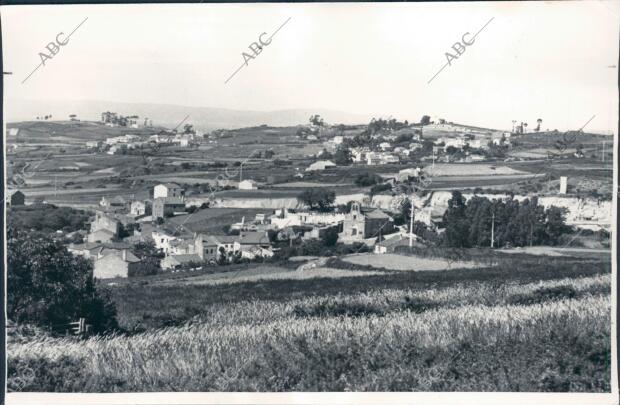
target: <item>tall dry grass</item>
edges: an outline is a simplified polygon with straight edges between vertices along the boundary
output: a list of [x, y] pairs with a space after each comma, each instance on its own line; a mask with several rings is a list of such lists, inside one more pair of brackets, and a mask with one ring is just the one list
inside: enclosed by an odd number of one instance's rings
[[[573, 279], [550, 280], [534, 283], [484, 284], [422, 290], [396, 289], [372, 291], [361, 294], [336, 294], [330, 297], [307, 297], [285, 301], [261, 301], [216, 304], [187, 324], [130, 336], [99, 337], [81, 341], [52, 338], [38, 335], [27, 341], [9, 342], [9, 390], [60, 391], [313, 391], [369, 390], [419, 391], [434, 390], [517, 391], [604, 391], [610, 390], [610, 278], [609, 274]], [[531, 305], [512, 305], [516, 298], [531, 297]]]

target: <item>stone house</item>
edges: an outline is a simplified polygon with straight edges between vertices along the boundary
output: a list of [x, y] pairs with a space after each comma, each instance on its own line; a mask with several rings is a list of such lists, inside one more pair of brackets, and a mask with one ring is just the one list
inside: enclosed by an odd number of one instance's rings
[[119, 277], [127, 278], [130, 272], [139, 268], [141, 261], [134, 255], [126, 249], [116, 250], [118, 249], [105, 249], [97, 256], [99, 256], [94, 262], [94, 266], [93, 277], [99, 279], [103, 279]]
[[177, 197], [158, 197], [154, 199], [152, 210], [152, 215], [153, 219], [162, 218], [173, 215], [177, 213], [185, 212], [185, 203], [181, 198]]
[[178, 255], [170, 255], [161, 260], [160, 264], [161, 268], [165, 270], [174, 269], [190, 263], [198, 263], [203, 260], [196, 254], [180, 254]]

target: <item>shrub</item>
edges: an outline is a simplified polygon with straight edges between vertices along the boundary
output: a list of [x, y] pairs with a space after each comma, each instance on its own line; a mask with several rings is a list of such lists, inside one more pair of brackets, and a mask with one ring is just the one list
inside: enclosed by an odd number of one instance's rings
[[384, 315], [384, 310], [377, 305], [373, 304], [349, 302], [341, 302], [328, 299], [313, 305], [296, 305], [293, 311], [296, 317], [332, 317], [336, 316], [355, 317], [374, 315]]
[[576, 297], [577, 293], [573, 287], [567, 286], [558, 286], [556, 287], [547, 287], [539, 288], [528, 294], [518, 294], [511, 297], [507, 300], [509, 304], [524, 305], [529, 305], [540, 304], [545, 302], [572, 298]]

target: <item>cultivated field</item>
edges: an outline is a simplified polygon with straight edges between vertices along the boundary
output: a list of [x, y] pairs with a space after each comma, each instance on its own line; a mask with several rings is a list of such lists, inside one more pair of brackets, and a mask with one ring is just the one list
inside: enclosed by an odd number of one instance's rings
[[395, 254], [386, 254], [378, 255], [370, 253], [365, 253], [361, 254], [352, 255], [341, 258], [343, 261], [364, 266], [369, 266], [377, 268], [383, 268], [388, 270], [407, 271], [428, 271], [447, 270], [452, 268], [467, 269], [478, 267], [481, 265], [468, 261], [451, 261], [441, 258], [422, 258], [414, 256], [407, 256]]
[[[543, 391], [608, 392], [610, 388], [610, 260], [507, 255], [500, 265], [489, 268], [424, 271], [397, 271], [351, 277], [331, 277], [327, 268], [321, 276], [309, 279], [251, 280], [236, 272], [242, 281], [217, 284], [187, 284], [187, 276], [165, 285], [144, 284], [146, 277], [111, 288], [123, 327], [131, 333], [79, 341], [42, 335], [28, 336], [9, 334], [8, 355], [8, 390], [41, 391], [385, 391]], [[342, 262], [352, 273], [368, 271], [368, 267]]]

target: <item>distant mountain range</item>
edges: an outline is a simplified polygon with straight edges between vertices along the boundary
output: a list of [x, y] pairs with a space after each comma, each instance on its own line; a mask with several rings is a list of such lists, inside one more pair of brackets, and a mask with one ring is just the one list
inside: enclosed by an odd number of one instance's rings
[[12, 100], [5, 100], [5, 118], [7, 122], [26, 121], [33, 121], [39, 116], [52, 115], [52, 120], [67, 120], [70, 114], [76, 114], [78, 119], [85, 120], [100, 120], [102, 112], [108, 111], [115, 112], [125, 116], [138, 115], [141, 121], [146, 117], [152, 120], [154, 125], [169, 127], [176, 127], [185, 117], [189, 115], [186, 122], [191, 124], [199, 130], [208, 131], [215, 129], [226, 129], [241, 128], [261, 125], [278, 126], [291, 126], [308, 123], [309, 117], [314, 114], [318, 114], [329, 124], [367, 124], [373, 116], [325, 109], [295, 109], [272, 111], [253, 111], [203, 107], [195, 107], [161, 104], [112, 102], [91, 100], [80, 101]]

